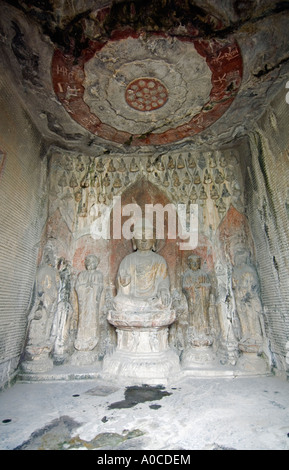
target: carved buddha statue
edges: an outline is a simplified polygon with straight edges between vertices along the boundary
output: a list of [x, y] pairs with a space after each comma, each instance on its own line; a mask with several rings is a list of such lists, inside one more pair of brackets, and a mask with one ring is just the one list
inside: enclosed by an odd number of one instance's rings
[[168, 339], [168, 328], [176, 319], [176, 314], [171, 305], [170, 285], [166, 260], [155, 252], [154, 228], [146, 223], [144, 227], [141, 220], [135, 224], [134, 230], [133, 247], [135, 251], [124, 258], [120, 265], [116, 279], [117, 295], [112, 300], [113, 308], [109, 311], [107, 319], [116, 329], [117, 344], [113, 353], [105, 356], [103, 363], [103, 376], [132, 383], [161, 383], [171, 377], [176, 377], [180, 370], [179, 357], [169, 346]]
[[153, 227], [147, 223], [143, 226], [141, 221], [135, 224], [133, 243], [134, 252], [123, 259], [120, 265], [116, 281], [117, 295], [114, 299], [115, 308], [119, 311], [146, 312], [166, 309], [170, 306], [171, 300], [169, 289], [170, 285], [167, 266], [165, 259], [161, 256], [155, 253], [155, 241]]

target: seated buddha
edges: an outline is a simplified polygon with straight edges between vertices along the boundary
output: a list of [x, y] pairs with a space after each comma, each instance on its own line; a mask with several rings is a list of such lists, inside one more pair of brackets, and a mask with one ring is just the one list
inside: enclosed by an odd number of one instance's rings
[[133, 312], [151, 312], [167, 310], [171, 305], [170, 286], [167, 264], [164, 258], [155, 252], [155, 240], [153, 227], [146, 220], [144, 227], [141, 220], [135, 224], [134, 230], [133, 243], [134, 252], [126, 256], [120, 264], [116, 280], [117, 294], [114, 300], [115, 309], [118, 311]]

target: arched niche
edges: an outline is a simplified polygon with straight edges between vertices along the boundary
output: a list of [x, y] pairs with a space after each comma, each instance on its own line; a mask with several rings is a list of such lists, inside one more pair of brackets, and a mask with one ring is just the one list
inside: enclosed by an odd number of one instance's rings
[[241, 250], [249, 252], [253, 258], [255, 254], [253, 241], [247, 217], [236, 209], [233, 205], [231, 205], [226, 215], [218, 228], [217, 234], [221, 244], [223, 255], [229, 259], [232, 265], [234, 265], [235, 253]]
[[[164, 192], [155, 185], [143, 178], [141, 178], [124, 190], [121, 196], [121, 204], [122, 208], [128, 204], [137, 204], [141, 209], [144, 218], [145, 214], [145, 204], [160, 204], [164, 207], [168, 204], [172, 204], [172, 202]], [[156, 251], [163, 256], [167, 262], [172, 289], [178, 285], [180, 266], [180, 261], [178, 243], [178, 239], [169, 239], [167, 231], [168, 218], [165, 212], [165, 230], [164, 228], [165, 240], [157, 240]], [[120, 263], [125, 256], [133, 252], [132, 241], [124, 238], [118, 239], [114, 239], [112, 230], [113, 224], [113, 213], [111, 214], [110, 264], [110, 281], [114, 283]], [[122, 225], [126, 220], [130, 217], [122, 217]]]

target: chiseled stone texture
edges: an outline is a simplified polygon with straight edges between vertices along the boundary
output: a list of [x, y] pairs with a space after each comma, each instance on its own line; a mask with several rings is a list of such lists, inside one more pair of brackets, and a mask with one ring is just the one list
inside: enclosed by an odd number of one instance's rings
[[[22, 351], [27, 325], [27, 314], [35, 306], [32, 288], [44, 248], [48, 242], [53, 247], [58, 264], [64, 258], [69, 274], [63, 284], [66, 295], [57, 311], [56, 319], [68, 321], [52, 340], [58, 341], [54, 361], [59, 361], [61, 355], [70, 360], [77, 331], [79, 312], [75, 283], [89, 254], [98, 256], [104, 287], [99, 303], [98, 317], [99, 339], [93, 360], [101, 358], [116, 344], [115, 330], [106, 321], [118, 265], [132, 249], [127, 240], [96, 240], [94, 231], [97, 226], [97, 204], [105, 204], [111, 211], [114, 196], [121, 196], [123, 203], [137, 202], [142, 208], [147, 203], [197, 204], [199, 211], [199, 243], [193, 254], [200, 256], [205, 274], [214, 279], [209, 309], [214, 322], [209, 322], [209, 336], [213, 338], [212, 351], [220, 353], [222, 364], [237, 365], [240, 353], [264, 352], [273, 366], [286, 370], [286, 344], [289, 338], [287, 305], [288, 287], [288, 155], [286, 86], [288, 71], [288, 2], [231, 2], [193, 1], [149, 0], [144, 8], [143, 2], [74, 2], [55, 1], [45, 2], [50, 14], [43, 15], [41, 2], [21, 1], [21, 9], [2, 1], [0, 7], [0, 39], [2, 76], [1, 89], [0, 190], [2, 197], [3, 260], [1, 267], [7, 287], [1, 298], [2, 346], [0, 357], [2, 376], [13, 375], [15, 360]], [[174, 296], [178, 294], [177, 319], [170, 329], [169, 344], [180, 353], [192, 345], [193, 330], [189, 328], [189, 312], [181, 282], [190, 253], [179, 250], [179, 240], [166, 240], [159, 248], [159, 253], [166, 259]], [[237, 251], [250, 260], [251, 272], [258, 270], [252, 286], [240, 285], [241, 276], [236, 256]], [[142, 78], [147, 85], [161, 82], [160, 96], [136, 89], [135, 106], [131, 106], [128, 93]], [[147, 111], [138, 108], [142, 102], [136, 99], [148, 99]], [[49, 190], [46, 186], [47, 160], [49, 164]], [[248, 310], [249, 303], [256, 310], [253, 319]], [[154, 96], [158, 96], [159, 106], [153, 111]], [[61, 343], [61, 338], [68, 338], [67, 343]]]
[[[276, 6], [269, 2], [250, 1], [245, 8], [239, 0], [225, 6], [220, 2], [176, 2], [176, 10], [169, 0], [163, 3], [152, 0], [145, 6], [139, 1], [128, 9], [125, 1], [111, 6], [100, 1], [95, 5], [96, 11], [90, 11], [88, 5], [72, 3], [64, 8], [59, 2], [49, 2], [50, 15], [40, 15], [41, 7], [22, 2], [22, 12], [2, 2], [0, 31], [1, 45], [15, 72], [15, 80], [42, 135], [64, 145], [93, 154], [100, 148], [113, 150], [127, 146], [144, 146], [165, 145], [169, 142], [187, 140], [190, 135], [195, 136], [194, 143], [198, 148], [205, 143], [227, 142], [236, 136], [245, 136], [260, 116], [260, 110], [269, 102], [286, 79], [288, 66], [286, 59], [288, 50], [287, 37], [288, 9], [286, 3]], [[156, 111], [156, 117], [152, 118], [152, 112], [138, 112], [125, 102], [125, 92], [130, 80], [141, 78], [144, 72], [145, 77], [162, 78], [169, 95], [167, 103]], [[51, 62], [56, 49], [52, 78], [46, 64]], [[204, 112], [192, 123], [187, 123], [202, 107]], [[71, 17], [81, 11], [81, 19], [74, 22]], [[98, 63], [102, 64], [103, 76], [99, 77]], [[178, 97], [172, 83], [178, 84]], [[166, 110], [168, 120], [160, 118]], [[180, 26], [176, 26], [176, 20], [179, 16]], [[85, 101], [78, 99], [84, 93]], [[57, 96], [64, 106], [60, 108]], [[196, 59], [199, 67], [192, 66]], [[153, 121], [151, 128], [146, 119]], [[58, 26], [60, 34], [54, 34]], [[93, 79], [94, 72], [98, 78]]]
[[0, 256], [1, 260], [0, 269], [1, 288], [0, 293], [0, 387], [14, 377], [24, 345], [26, 335], [28, 311], [31, 304], [32, 291], [36, 272], [38, 245], [47, 215], [47, 206], [48, 196], [46, 184], [46, 169], [47, 161], [41, 159], [41, 137], [22, 106], [14, 87], [9, 68], [4, 56], [1, 56], [1, 71], [0, 87], [2, 91], [0, 98], [1, 109], [0, 124], [0, 196], [1, 200], [0, 209]]

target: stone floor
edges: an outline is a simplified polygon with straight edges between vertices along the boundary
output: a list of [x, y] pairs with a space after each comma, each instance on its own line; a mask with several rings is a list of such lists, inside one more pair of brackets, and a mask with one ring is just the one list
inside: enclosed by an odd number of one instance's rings
[[165, 387], [153, 386], [118, 387], [97, 378], [85, 380], [26, 383], [19, 382], [0, 394], [0, 450], [20, 449], [51, 450], [56, 449], [63, 450], [80, 449], [128, 451], [133, 450], [174, 450], [178, 451], [193, 450], [225, 450], [229, 449], [244, 450], [289, 450], [289, 383], [273, 376], [262, 377], [216, 378], [197, 378], [187, 377], [176, 383]]

